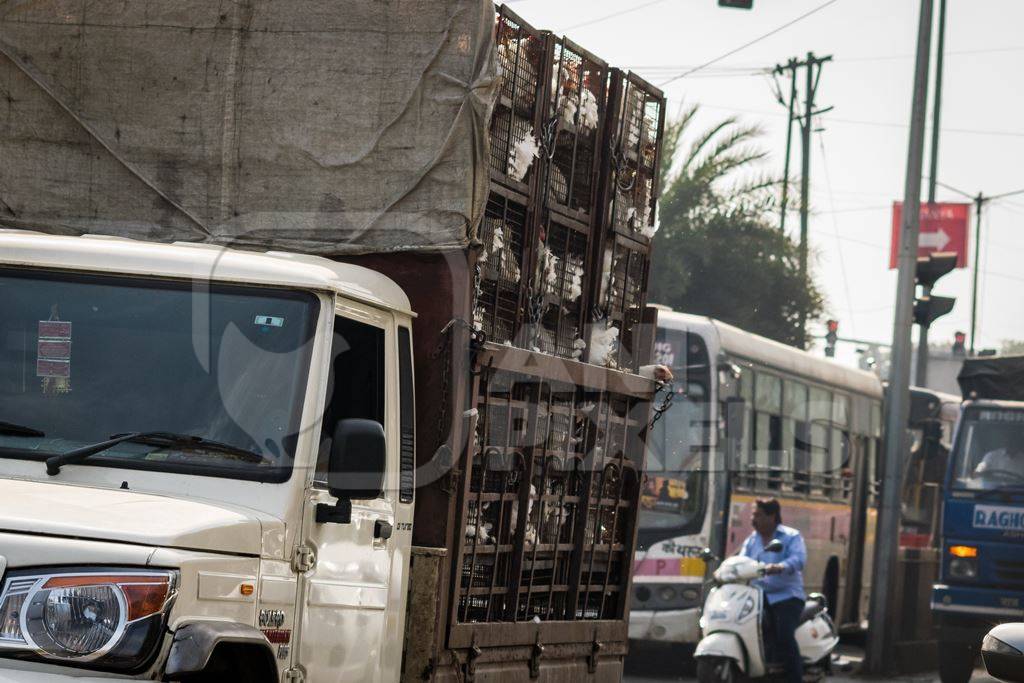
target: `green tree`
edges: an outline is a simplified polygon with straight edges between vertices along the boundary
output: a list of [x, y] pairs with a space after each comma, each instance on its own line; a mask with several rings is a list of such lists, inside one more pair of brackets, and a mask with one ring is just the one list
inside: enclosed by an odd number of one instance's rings
[[1001, 355], [1024, 355], [1024, 341], [1018, 340], [1005, 340], [1002, 342]]
[[699, 107], [690, 106], [679, 120], [666, 125], [662, 172], [664, 183], [660, 213], [660, 229], [655, 238], [649, 300], [689, 313], [709, 316], [793, 346], [806, 347], [806, 330], [799, 328], [800, 311], [804, 309], [810, 322], [822, 316], [823, 296], [810, 276], [800, 278], [798, 245], [778, 229], [775, 198], [780, 182], [757, 171], [757, 164], [768, 155], [756, 142], [762, 133], [760, 127], [743, 125], [732, 116], [697, 134], [691, 131]]

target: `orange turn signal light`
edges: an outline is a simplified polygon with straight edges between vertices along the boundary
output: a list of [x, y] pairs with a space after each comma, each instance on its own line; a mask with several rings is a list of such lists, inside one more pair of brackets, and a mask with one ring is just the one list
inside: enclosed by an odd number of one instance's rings
[[949, 547], [949, 553], [959, 558], [976, 558], [978, 555], [978, 548], [970, 546], [957, 545]]
[[254, 585], [244, 583], [240, 585], [240, 591], [243, 596], [251, 596], [254, 592]]

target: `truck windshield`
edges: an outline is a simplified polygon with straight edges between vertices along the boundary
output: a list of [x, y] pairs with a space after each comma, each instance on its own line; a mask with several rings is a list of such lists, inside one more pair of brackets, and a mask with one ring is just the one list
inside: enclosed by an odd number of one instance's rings
[[200, 443], [125, 442], [81, 463], [162, 470], [282, 482], [291, 472], [319, 299], [311, 293], [250, 286], [203, 284], [195, 290], [192, 282], [0, 269], [0, 297], [5, 312], [0, 320], [0, 421], [20, 427], [0, 430], [0, 457], [43, 458], [131, 432], [167, 432], [192, 435], [264, 456], [242, 458], [227, 449], [204, 448]]
[[702, 521], [706, 493], [705, 476], [706, 430], [708, 405], [705, 388], [699, 383], [691, 382], [674, 397], [669, 409], [655, 425], [650, 435], [647, 467], [641, 499], [640, 529], [648, 530], [686, 530]]
[[1018, 489], [1024, 491], [1024, 409], [1007, 409], [981, 408], [966, 411], [962, 423], [954, 457], [954, 484], [956, 488], [971, 490]]

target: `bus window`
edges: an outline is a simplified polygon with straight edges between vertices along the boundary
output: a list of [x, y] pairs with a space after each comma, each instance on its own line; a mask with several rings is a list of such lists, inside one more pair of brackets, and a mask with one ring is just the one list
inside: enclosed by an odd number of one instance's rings
[[707, 428], [709, 416], [709, 406], [705, 386], [692, 382], [686, 385], [686, 389], [676, 395], [667, 412], [655, 425], [648, 440], [651, 445], [641, 498], [640, 531], [669, 530], [682, 534], [695, 532], [702, 525], [706, 499], [707, 463]]
[[755, 385], [755, 438], [754, 447], [757, 451], [756, 464], [760, 478], [767, 472], [766, 482], [769, 489], [779, 489], [783, 473], [782, 450], [782, 380], [778, 377], [763, 373], [757, 373]]
[[741, 375], [739, 382], [739, 395], [745, 402], [745, 410], [743, 434], [743, 438], [739, 446], [738, 460], [736, 464], [740, 469], [741, 475], [737, 477], [737, 484], [741, 486], [751, 486], [750, 473], [755, 467], [753, 441], [754, 437], [753, 420], [753, 395], [754, 373], [747, 367]]
[[843, 469], [848, 465], [850, 458], [850, 435], [848, 431], [832, 428], [832, 440], [830, 452], [830, 461], [825, 480], [828, 486], [827, 494], [835, 498], [847, 499], [851, 493], [849, 482], [842, 474]]
[[809, 489], [808, 471], [809, 467], [810, 441], [808, 415], [808, 388], [800, 382], [786, 380], [784, 390], [784, 406], [786, 421], [790, 426], [788, 432], [784, 431], [784, 445], [791, 453], [790, 460], [793, 472], [793, 489], [799, 493], [807, 493]]
[[832, 394], [826, 390], [812, 387], [809, 392], [809, 420], [811, 424], [810, 433], [811, 450], [810, 457], [810, 470], [812, 481], [812, 488], [815, 493], [824, 494], [826, 488], [824, 484], [830, 468], [830, 432], [832, 421]]
[[829, 445], [829, 428], [819, 423], [812, 423], [810, 430], [810, 451], [812, 492], [818, 494], [826, 494], [826, 482], [828, 474]]

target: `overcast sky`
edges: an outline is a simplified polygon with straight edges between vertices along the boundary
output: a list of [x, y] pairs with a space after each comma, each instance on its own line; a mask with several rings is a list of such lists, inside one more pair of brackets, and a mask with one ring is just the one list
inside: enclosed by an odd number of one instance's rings
[[[903, 0], [756, 0], [752, 11], [719, 8], [715, 0], [518, 0], [509, 5], [533, 25], [562, 33], [621, 68], [629, 67], [657, 85], [768, 32], [824, 4], [824, 9], [703, 71], [664, 86], [673, 116], [684, 102], [702, 105], [698, 129], [732, 113], [766, 128], [763, 143], [772, 153], [766, 169], [782, 173], [787, 112], [774, 100], [769, 78], [752, 72], [809, 52], [835, 56], [822, 73], [817, 103], [835, 108], [817, 121], [824, 130], [813, 140], [811, 243], [814, 273], [827, 295], [827, 313], [841, 320], [840, 335], [891, 343], [896, 274], [888, 269], [892, 201], [903, 197], [919, 1]], [[1017, 0], [948, 0], [945, 74], [938, 179], [971, 194], [981, 191], [993, 195], [1024, 188], [1024, 119], [1024, 4]], [[1024, 339], [1024, 194], [987, 205], [982, 230], [978, 347], [998, 346], [1005, 339]], [[932, 342], [950, 342], [956, 330], [969, 330], [971, 270], [960, 270], [942, 279], [935, 293], [959, 298], [954, 312], [933, 325]], [[957, 194], [939, 187], [938, 201], [962, 201]], [[793, 168], [799, 173], [799, 144], [794, 145]], [[798, 229], [798, 216], [792, 215], [786, 227]], [[851, 361], [853, 349], [841, 349], [841, 356]]]

